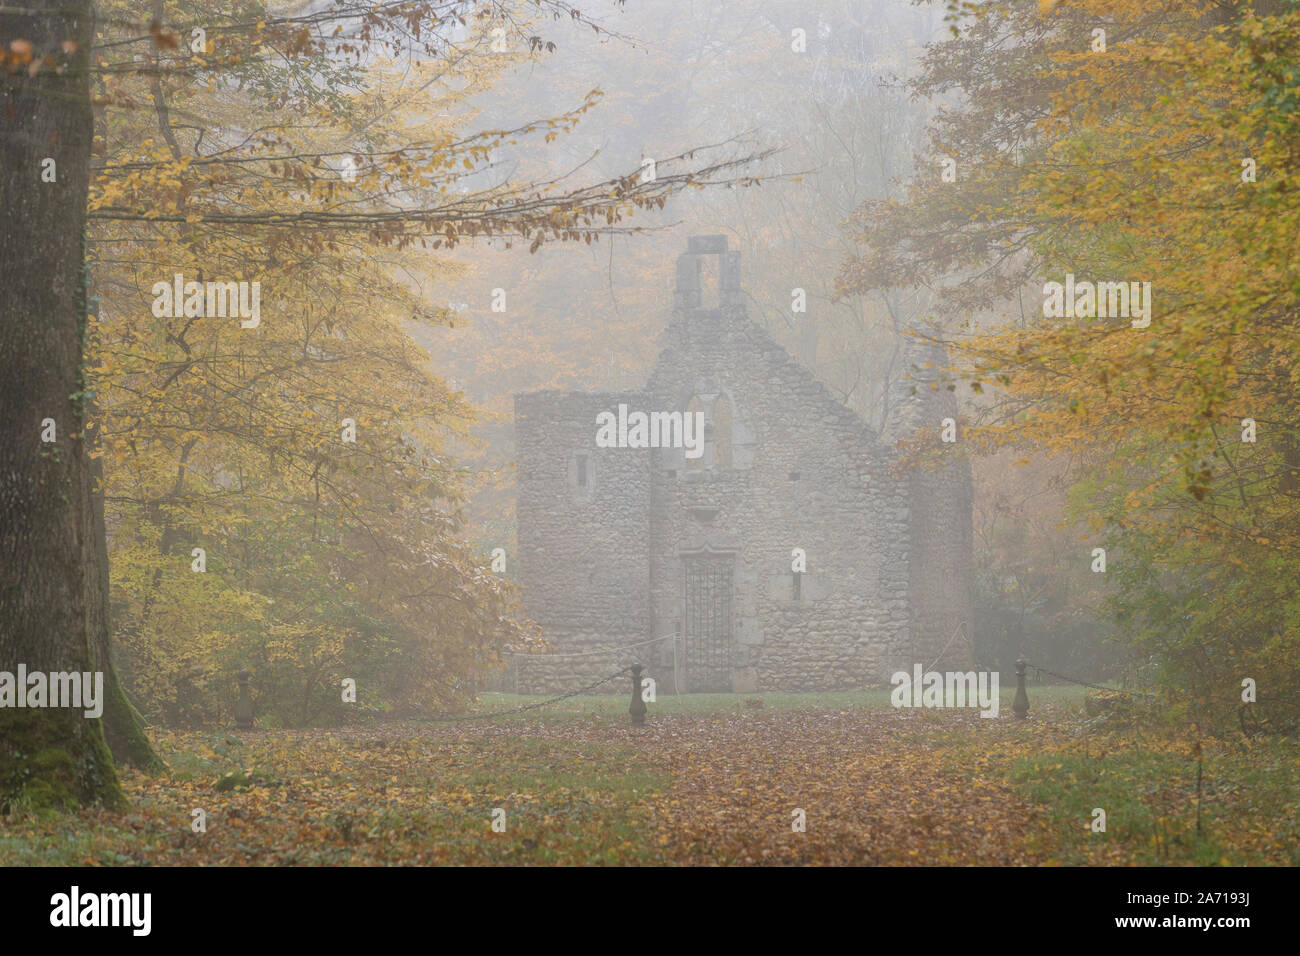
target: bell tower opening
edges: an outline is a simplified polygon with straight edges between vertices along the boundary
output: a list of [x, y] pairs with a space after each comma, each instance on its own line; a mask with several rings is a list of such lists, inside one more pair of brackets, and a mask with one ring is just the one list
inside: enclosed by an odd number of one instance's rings
[[678, 258], [674, 302], [676, 310], [690, 312], [708, 312], [726, 308], [744, 307], [740, 285], [739, 252], [728, 251], [726, 236], [718, 235], [689, 237], [687, 252]]

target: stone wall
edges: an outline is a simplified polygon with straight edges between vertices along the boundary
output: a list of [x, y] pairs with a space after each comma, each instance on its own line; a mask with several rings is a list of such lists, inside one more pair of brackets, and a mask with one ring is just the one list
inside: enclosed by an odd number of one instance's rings
[[[912, 643], [897, 669], [908, 670], [916, 663], [941, 670], [970, 668], [974, 634], [972, 478], [963, 440], [956, 399], [936, 370], [946, 368], [948, 356], [940, 344], [909, 344], [907, 365], [914, 370], [896, 386], [890, 436], [901, 441], [921, 441], [936, 453], [906, 470], [904, 477], [910, 504], [908, 592], [912, 615]], [[956, 443], [941, 442], [941, 429], [944, 418], [951, 418], [958, 423]]]
[[[576, 393], [545, 391], [515, 396], [517, 485], [518, 579], [527, 615], [540, 624], [557, 657], [521, 656], [517, 661], [520, 688], [535, 692], [562, 691], [613, 672], [627, 662], [623, 649], [649, 637], [649, 451], [633, 449], [599, 449], [595, 442], [597, 414], [625, 403], [635, 408], [647, 403], [642, 392]], [[579, 458], [586, 455], [585, 476]]]

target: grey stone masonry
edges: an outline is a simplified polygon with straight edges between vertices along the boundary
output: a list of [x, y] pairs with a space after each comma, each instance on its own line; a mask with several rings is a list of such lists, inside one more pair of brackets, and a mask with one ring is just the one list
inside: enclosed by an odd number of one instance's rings
[[[891, 673], [922, 663], [969, 664], [971, 605], [970, 467], [955, 451], [939, 468], [901, 472], [892, 441], [905, 435], [939, 433], [940, 418], [957, 416], [952, 394], [906, 389], [894, 399], [889, 437], [876, 435], [745, 313], [738, 254], [722, 236], [693, 237], [677, 264], [673, 319], [664, 335], [664, 348], [643, 391], [612, 393], [546, 391], [516, 395], [519, 573], [526, 614], [538, 623], [555, 652], [518, 658], [519, 690], [545, 694], [570, 690], [633, 662], [643, 663], [660, 692], [842, 689], [886, 685]], [[616, 448], [598, 445], [598, 416], [617, 416], [622, 405], [627, 413], [698, 416], [705, 426], [698, 442], [687, 448], [690, 431], [651, 428], [648, 443], [628, 428]], [[702, 259], [719, 257], [717, 308], [703, 308]]]

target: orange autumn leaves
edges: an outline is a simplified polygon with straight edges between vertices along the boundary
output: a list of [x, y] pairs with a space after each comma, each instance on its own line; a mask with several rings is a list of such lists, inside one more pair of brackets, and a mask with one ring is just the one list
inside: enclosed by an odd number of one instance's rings
[[[954, 358], [951, 384], [966, 403], [961, 440], [978, 454], [1011, 447], [1029, 456], [1058, 455], [1071, 461], [1072, 503], [1061, 519], [1101, 538], [1112, 551], [1106, 582], [1117, 585], [1110, 620], [1146, 654], [1173, 664], [1165, 676], [1226, 714], [1247, 667], [1269, 669], [1278, 688], [1293, 683], [1300, 616], [1293, 585], [1300, 570], [1300, 377], [1300, 285], [1295, 282], [1294, 241], [1300, 218], [1294, 183], [1300, 128], [1295, 119], [1300, 99], [1300, 11], [1184, 0], [1154, 6], [1132, 0], [1088, 0], [1067, 4], [990, 2], [958, 38], [932, 49], [919, 91], [937, 96], [961, 92], [963, 101], [931, 124], [933, 153], [957, 161], [955, 182], [924, 168], [902, 200], [861, 208], [853, 225], [864, 250], [844, 262], [840, 279], [845, 295], [893, 285], [921, 284], [940, 289], [939, 315]], [[1151, 283], [1151, 325], [1135, 328], [1127, 317], [1045, 316], [1045, 284], [1072, 276], [1081, 281]], [[981, 332], [970, 335], [962, 326], [977, 315]]]

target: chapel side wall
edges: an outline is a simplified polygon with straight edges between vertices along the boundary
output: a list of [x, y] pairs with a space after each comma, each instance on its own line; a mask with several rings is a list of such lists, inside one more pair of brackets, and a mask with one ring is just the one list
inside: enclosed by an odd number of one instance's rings
[[[912, 615], [910, 648], [898, 661], [898, 669], [910, 671], [914, 664], [945, 670], [968, 670], [973, 664], [972, 650], [974, 639], [973, 502], [973, 479], [963, 443], [956, 397], [944, 387], [930, 388], [938, 373], [921, 371], [899, 387], [891, 429], [894, 437], [905, 442], [920, 442], [931, 455], [906, 469], [903, 478], [909, 499], [908, 564], [908, 592]], [[914, 349], [910, 364], [917, 369], [941, 370], [947, 366], [946, 350], [933, 345]], [[950, 417], [959, 425], [955, 444], [941, 442], [942, 421]]]
[[[649, 455], [645, 450], [596, 448], [597, 414], [616, 410], [620, 401], [639, 409], [647, 400], [639, 393], [581, 393], [546, 391], [515, 395], [516, 428], [518, 575], [525, 614], [541, 626], [543, 638], [554, 647], [550, 655], [519, 655], [516, 660], [520, 693], [562, 693], [608, 675], [633, 660], [629, 646], [647, 640], [649, 619]], [[577, 455], [587, 455], [587, 489], [579, 487]], [[612, 681], [597, 692], [622, 691], [624, 685]]]

